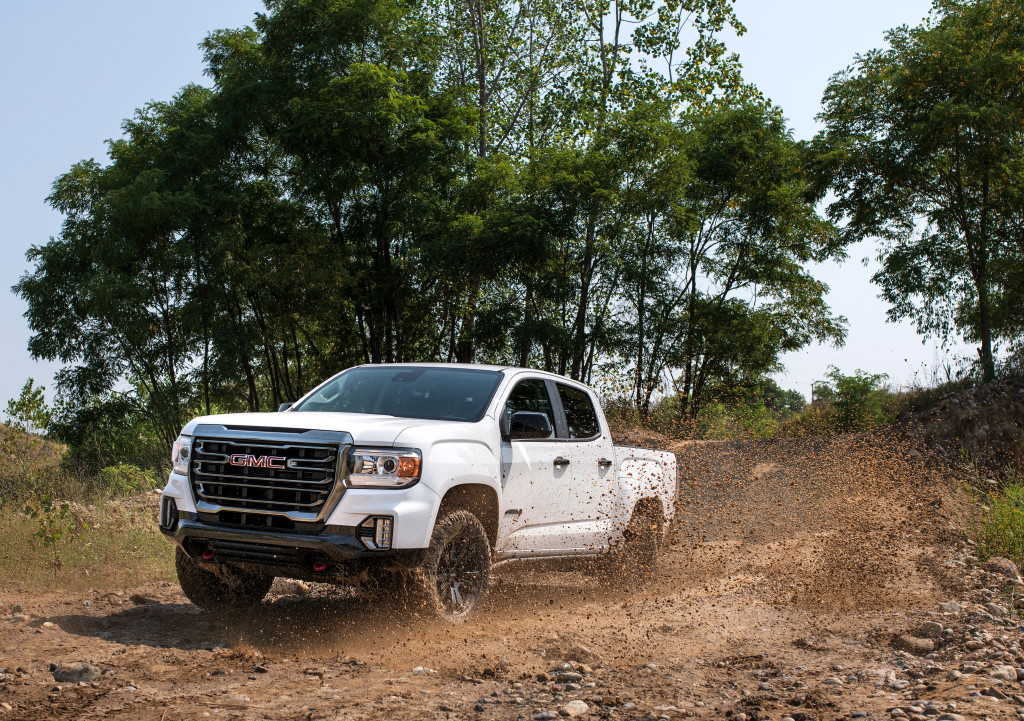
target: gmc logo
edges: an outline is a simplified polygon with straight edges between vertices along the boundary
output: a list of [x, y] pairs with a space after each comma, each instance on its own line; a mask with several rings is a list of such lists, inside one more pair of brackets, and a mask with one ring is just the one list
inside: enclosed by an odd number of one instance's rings
[[260, 468], [284, 469], [286, 457], [268, 456], [257, 456], [245, 454], [235, 454], [230, 456], [229, 461], [230, 465]]

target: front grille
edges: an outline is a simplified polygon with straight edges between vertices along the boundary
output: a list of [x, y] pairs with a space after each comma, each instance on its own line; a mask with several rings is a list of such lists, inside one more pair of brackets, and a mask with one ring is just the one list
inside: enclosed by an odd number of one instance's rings
[[339, 454], [344, 450], [337, 445], [304, 444], [281, 441], [196, 437], [194, 441], [190, 480], [197, 502], [197, 509], [204, 518], [215, 513], [218, 520], [226, 525], [262, 527], [288, 525], [268, 523], [267, 515], [285, 518], [292, 522], [321, 521], [338, 483], [337, 474]]

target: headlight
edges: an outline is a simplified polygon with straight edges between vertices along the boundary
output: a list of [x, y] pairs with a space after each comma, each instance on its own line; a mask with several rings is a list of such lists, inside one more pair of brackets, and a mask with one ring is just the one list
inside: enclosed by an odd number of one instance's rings
[[348, 483], [349, 487], [380, 488], [401, 488], [413, 485], [419, 480], [421, 469], [421, 452], [414, 449], [391, 449], [353, 448], [349, 454], [349, 468]]
[[192, 438], [188, 436], [180, 435], [174, 443], [172, 447], [172, 465], [174, 472], [184, 475], [188, 475], [191, 458], [191, 450]]

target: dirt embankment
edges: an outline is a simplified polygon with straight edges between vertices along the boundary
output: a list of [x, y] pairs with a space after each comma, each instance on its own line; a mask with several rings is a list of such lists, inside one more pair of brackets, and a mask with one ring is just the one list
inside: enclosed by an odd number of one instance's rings
[[[904, 448], [866, 437], [795, 441], [687, 442], [676, 444], [682, 488], [679, 513], [666, 544], [659, 576], [651, 586], [624, 592], [608, 588], [583, 573], [505, 569], [482, 616], [464, 627], [440, 627], [342, 590], [278, 583], [268, 603], [246, 616], [217, 617], [188, 605], [173, 584], [151, 584], [111, 594], [0, 596], [0, 719], [380, 719], [549, 719], [573, 715], [615, 719], [704, 718], [817, 720], [850, 718], [1013, 719], [1024, 701], [1015, 668], [1024, 664], [1014, 606], [1022, 585], [1011, 567], [987, 571], [976, 566], [963, 539], [961, 500], [953, 483]], [[100, 675], [75, 684], [74, 671], [57, 683], [48, 665], [93, 663]]]
[[918, 413], [906, 414], [900, 418], [899, 429], [906, 435], [916, 439], [932, 452], [951, 461], [978, 466], [980, 470], [998, 473], [1010, 466], [1019, 467], [1024, 460], [1024, 379], [994, 381], [978, 387], [965, 389], [945, 394], [933, 407]]

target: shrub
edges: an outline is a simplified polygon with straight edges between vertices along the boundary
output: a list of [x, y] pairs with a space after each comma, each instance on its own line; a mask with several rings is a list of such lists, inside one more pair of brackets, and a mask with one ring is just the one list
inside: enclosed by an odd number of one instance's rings
[[889, 377], [884, 374], [871, 374], [858, 369], [851, 375], [845, 375], [833, 366], [827, 374], [828, 382], [817, 384], [814, 394], [831, 405], [829, 423], [836, 432], [860, 431], [890, 422], [883, 409], [884, 400], [889, 394], [885, 384]]
[[776, 435], [779, 425], [776, 415], [763, 405], [750, 407], [742, 406], [729, 407], [721, 403], [709, 403], [702, 407], [697, 414], [696, 424], [699, 437], [711, 440], [721, 440], [743, 438], [770, 438]]
[[1005, 556], [1019, 565], [1024, 565], [1024, 479], [1018, 476], [1012, 481], [1002, 486], [1000, 490], [986, 499], [986, 510], [981, 517], [975, 530], [979, 553], [982, 557]]
[[104, 468], [100, 472], [103, 488], [110, 496], [115, 497], [129, 496], [153, 490], [161, 485], [161, 480], [154, 471], [127, 464], [121, 464]]

